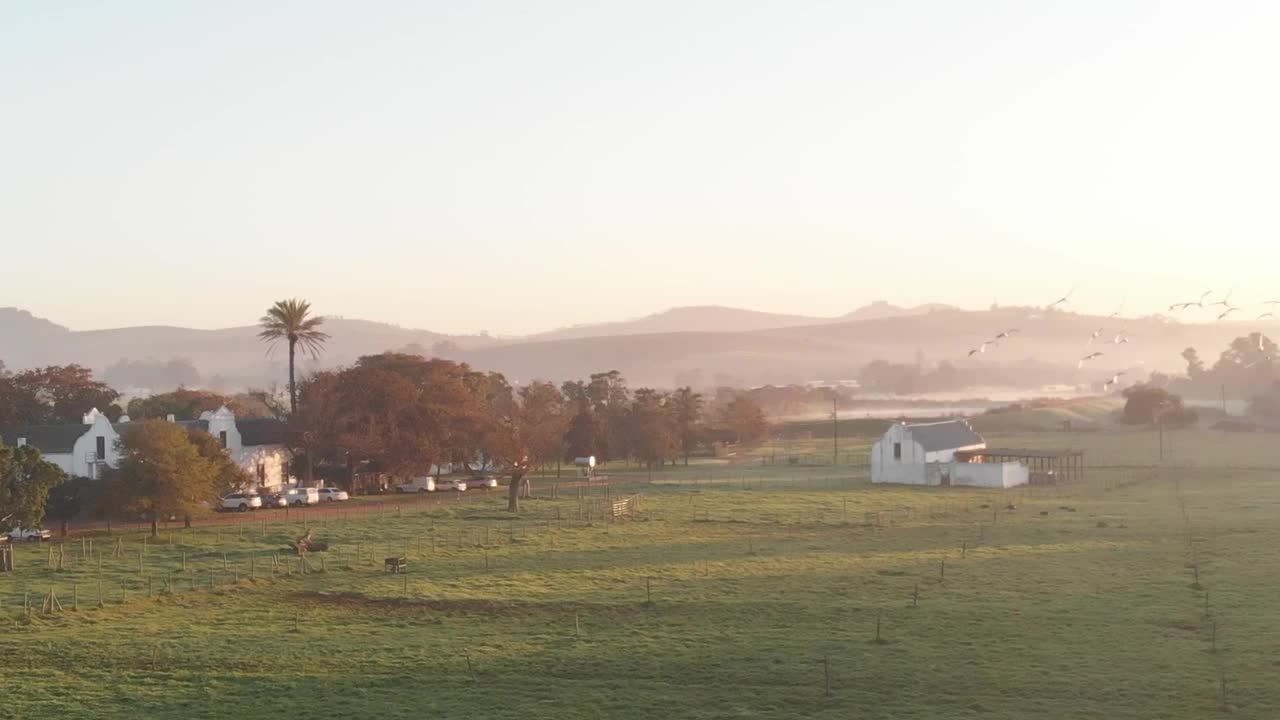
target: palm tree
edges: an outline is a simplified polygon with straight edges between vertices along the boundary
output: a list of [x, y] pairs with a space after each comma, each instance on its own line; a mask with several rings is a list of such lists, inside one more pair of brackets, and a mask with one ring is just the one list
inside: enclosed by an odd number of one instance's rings
[[318, 329], [325, 319], [321, 316], [308, 317], [311, 305], [305, 300], [291, 299], [276, 302], [260, 320], [261, 331], [258, 336], [261, 340], [269, 342], [272, 349], [281, 340], [287, 341], [289, 356], [289, 395], [291, 412], [297, 412], [297, 399], [295, 377], [295, 357], [297, 348], [300, 344], [304, 353], [316, 358], [329, 336]]

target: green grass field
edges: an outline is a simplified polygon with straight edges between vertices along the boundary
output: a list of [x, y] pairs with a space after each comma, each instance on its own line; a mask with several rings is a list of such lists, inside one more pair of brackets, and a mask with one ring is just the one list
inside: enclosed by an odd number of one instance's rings
[[[18, 573], [0, 576], [0, 717], [491, 718], [1131, 718], [1280, 717], [1280, 476], [1275, 436], [1170, 433], [1173, 451], [1157, 469], [1154, 433], [1027, 433], [988, 438], [991, 444], [1083, 448], [1094, 467], [1080, 486], [1006, 491], [871, 487], [861, 467], [761, 466], [757, 457], [648, 474], [615, 472], [611, 496], [644, 493], [640, 516], [612, 524], [581, 513], [604, 495], [542, 485], [526, 512], [513, 521], [497, 497], [439, 508], [390, 507], [381, 515], [312, 514], [307, 524], [333, 548], [311, 559], [316, 571], [300, 574], [296, 559], [274, 567], [270, 557], [303, 529], [298, 516], [251, 514], [242, 526], [176, 531], [146, 545], [137, 531], [94, 536], [92, 556], [78, 539], [62, 544], [63, 570], [49, 569], [49, 547], [18, 547]], [[382, 573], [381, 558], [407, 553], [411, 571], [401, 578]], [[53, 589], [64, 612], [42, 615], [41, 601]]]

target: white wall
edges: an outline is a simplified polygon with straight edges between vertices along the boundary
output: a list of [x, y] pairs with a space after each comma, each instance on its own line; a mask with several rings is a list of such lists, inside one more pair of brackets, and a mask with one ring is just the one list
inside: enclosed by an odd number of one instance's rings
[[227, 433], [226, 449], [231, 452], [233, 457], [242, 449], [242, 439], [235, 422], [235, 415], [224, 406], [215, 411], [202, 413], [200, 419], [208, 422], [208, 433], [215, 438], [219, 438], [222, 431]]
[[[288, 484], [288, 451], [281, 445], [261, 445], [244, 447], [232, 453], [233, 460], [248, 473], [255, 486], [270, 487]], [[264, 467], [264, 479], [259, 483], [258, 476], [258, 466], [260, 462]]]
[[1025, 465], [1015, 462], [1004, 463], [954, 463], [950, 465], [952, 485], [958, 485], [995, 488], [1007, 488], [1027, 484], [1029, 480], [1029, 472]]
[[67, 453], [61, 453], [57, 454], [42, 454], [40, 458], [57, 466], [70, 476], [72, 474], [72, 455]]
[[[891, 426], [886, 432], [885, 436], [873, 446], [871, 454], [871, 475], [873, 483], [891, 483], [924, 485], [927, 481], [926, 455], [920, 445], [912, 440], [904, 425], [899, 423]], [[901, 460], [895, 460], [893, 451], [895, 443], [901, 444]]]
[[70, 468], [63, 467], [72, 476], [95, 478], [101, 477], [100, 470], [96, 469], [93, 459], [96, 455], [96, 439], [100, 436], [104, 438], [105, 450], [105, 463], [113, 467], [119, 464], [120, 456], [118, 446], [119, 436], [105, 415], [94, 415], [92, 425], [85, 425], [85, 433], [76, 440], [70, 458]]

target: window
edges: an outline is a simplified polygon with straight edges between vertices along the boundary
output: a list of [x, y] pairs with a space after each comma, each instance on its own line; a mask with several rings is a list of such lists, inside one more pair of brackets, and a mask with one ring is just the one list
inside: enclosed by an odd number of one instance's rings
[[105, 436], [96, 436], [96, 460], [101, 461], [105, 460]]
[[894, 460], [900, 461], [902, 458], [902, 448], [901, 443], [895, 442], [893, 448]]
[[256, 469], [257, 473], [257, 477], [260, 482], [265, 481], [265, 463], [259, 462]]
[[226, 449], [227, 445], [227, 433], [225, 430], [219, 432], [219, 437], [221, 444], [222, 448]]

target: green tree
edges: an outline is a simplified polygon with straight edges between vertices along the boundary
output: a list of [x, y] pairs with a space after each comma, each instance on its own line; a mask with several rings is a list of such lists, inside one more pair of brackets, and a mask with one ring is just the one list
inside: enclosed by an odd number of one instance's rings
[[158, 535], [160, 518], [170, 516], [188, 517], [205, 511], [206, 503], [216, 499], [221, 478], [218, 466], [202, 454], [183, 426], [161, 420], [147, 420], [127, 430], [120, 439], [122, 456], [118, 466], [105, 474], [104, 495], [112, 511], [124, 514], [142, 514], [150, 520], [152, 537]]
[[253, 483], [253, 478], [239, 465], [233, 461], [219, 439], [199, 428], [187, 428], [188, 439], [197, 450], [200, 455], [212, 465], [215, 475], [215, 494], [220, 496], [235, 490], [247, 488]]
[[32, 528], [40, 526], [44, 521], [48, 497], [53, 488], [66, 480], [66, 475], [60, 468], [42, 459], [39, 452], [30, 446], [9, 447], [0, 442], [0, 532], [7, 532], [16, 527]]
[[1205, 368], [1203, 361], [1199, 358], [1198, 353], [1194, 347], [1187, 347], [1181, 354], [1187, 365], [1187, 377], [1193, 381], [1197, 380], [1204, 374]]
[[678, 389], [671, 397], [674, 411], [678, 443], [684, 459], [684, 463], [687, 467], [690, 454], [698, 439], [704, 403], [702, 395], [693, 391], [691, 387], [686, 386]]
[[562, 451], [565, 433], [572, 416], [569, 405], [554, 384], [534, 381], [511, 394], [508, 385], [506, 395], [499, 393], [490, 398], [483, 411], [492, 415], [484, 440], [485, 454], [509, 473], [508, 508], [509, 512], [519, 512], [520, 498], [528, 494], [528, 473], [540, 464], [554, 460]]
[[638, 460], [644, 463], [651, 471], [654, 464], [663, 462], [674, 454], [677, 446], [677, 437], [674, 414], [666, 396], [651, 389], [644, 388], [636, 390], [628, 415], [629, 445]]
[[296, 352], [299, 345], [305, 353], [317, 358], [329, 336], [318, 328], [325, 322], [323, 316], [310, 316], [310, 304], [306, 300], [290, 299], [276, 302], [260, 320], [260, 339], [269, 343], [272, 348], [281, 341], [286, 341], [288, 350], [289, 394], [291, 412], [297, 412], [296, 369]]
[[1167, 426], [1176, 428], [1188, 426], [1195, 423], [1198, 418], [1196, 411], [1185, 407], [1181, 397], [1170, 393], [1162, 388], [1147, 384], [1138, 384], [1125, 389], [1122, 394], [1126, 401], [1121, 420], [1127, 424], [1150, 424], [1163, 423]]

